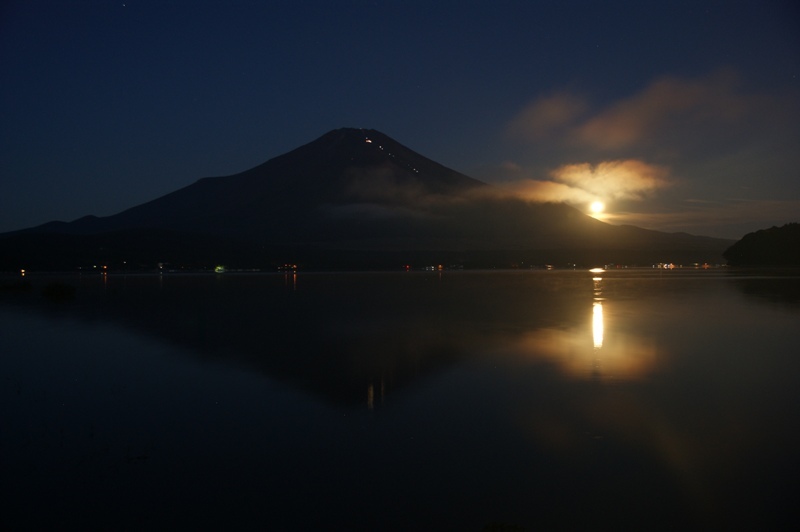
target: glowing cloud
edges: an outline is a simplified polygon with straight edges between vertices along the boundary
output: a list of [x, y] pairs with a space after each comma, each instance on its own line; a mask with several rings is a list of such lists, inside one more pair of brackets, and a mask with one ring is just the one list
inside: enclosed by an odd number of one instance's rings
[[504, 182], [497, 185], [500, 195], [516, 197], [533, 202], [552, 202], [583, 203], [593, 201], [595, 196], [585, 190], [564, 184], [546, 180], [526, 179], [520, 179], [516, 180]]
[[605, 161], [593, 166], [587, 163], [564, 165], [551, 172], [554, 179], [571, 187], [580, 189], [595, 197], [630, 200], [639, 200], [656, 190], [668, 186], [667, 171], [663, 168], [636, 160]]
[[[512, 196], [535, 202], [560, 202], [590, 205], [610, 200], [643, 200], [658, 190], [670, 186], [667, 169], [634, 159], [601, 162], [595, 165], [584, 163], [563, 165], [550, 172], [548, 179], [537, 179], [526, 176], [526, 169], [514, 163], [506, 162], [497, 170], [505, 179], [497, 183], [493, 191], [502, 196]], [[592, 210], [598, 216], [605, 206], [598, 208]]]

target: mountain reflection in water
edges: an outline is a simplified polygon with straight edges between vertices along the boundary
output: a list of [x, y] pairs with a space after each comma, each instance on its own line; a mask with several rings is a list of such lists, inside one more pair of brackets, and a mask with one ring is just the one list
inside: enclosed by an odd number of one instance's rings
[[573, 328], [583, 322], [580, 310], [592, 296], [576, 288], [588, 282], [584, 275], [546, 278], [536, 274], [423, 274], [419, 273], [301, 274], [290, 272], [274, 275], [90, 276], [75, 280], [81, 296], [70, 311], [85, 320], [110, 321], [189, 349], [198, 356], [234, 363], [300, 386], [339, 404], [363, 403], [367, 388], [383, 381], [380, 389], [394, 388], [475, 354], [476, 350], [540, 328]]
[[556, 527], [586, 526], [612, 520], [623, 528], [774, 525], [793, 510], [789, 498], [797, 469], [799, 391], [792, 380], [800, 367], [794, 352], [799, 338], [795, 275], [752, 276], [720, 271], [619, 270], [330, 274], [89, 276], [59, 279], [76, 287], [74, 301], [51, 302], [38, 296], [50, 279], [31, 277], [32, 289], [0, 291], [4, 425], [2, 463], [10, 524], [146, 527], [177, 521], [207, 526], [348, 529], [478, 529], [494, 523]]

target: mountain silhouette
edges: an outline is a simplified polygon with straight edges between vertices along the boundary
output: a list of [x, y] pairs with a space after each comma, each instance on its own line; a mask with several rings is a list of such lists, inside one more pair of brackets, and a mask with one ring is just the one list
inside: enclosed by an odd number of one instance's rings
[[725, 257], [731, 265], [738, 266], [800, 266], [800, 223], [790, 223], [779, 227], [772, 227], [747, 234], [724, 252]]
[[605, 224], [565, 204], [533, 203], [507, 196], [495, 187], [445, 167], [417, 153], [376, 130], [345, 128], [334, 130], [305, 145], [241, 173], [229, 176], [206, 178], [164, 196], [107, 217], [86, 216], [71, 222], [56, 222], [1, 235], [0, 268], [69, 268], [94, 263], [148, 268], [161, 261], [188, 267], [207, 267], [222, 263], [243, 267], [267, 267], [288, 262], [319, 268], [397, 267], [402, 264], [457, 263], [469, 266], [507, 266], [511, 264], [702, 262], [717, 261], [732, 241]]

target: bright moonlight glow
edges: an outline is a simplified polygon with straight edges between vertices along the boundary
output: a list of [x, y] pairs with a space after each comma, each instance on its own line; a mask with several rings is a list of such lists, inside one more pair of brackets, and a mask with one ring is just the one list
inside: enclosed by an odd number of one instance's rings
[[604, 211], [605, 206], [603, 202], [599, 201], [595, 201], [590, 204], [590, 209], [592, 213], [598, 214]]

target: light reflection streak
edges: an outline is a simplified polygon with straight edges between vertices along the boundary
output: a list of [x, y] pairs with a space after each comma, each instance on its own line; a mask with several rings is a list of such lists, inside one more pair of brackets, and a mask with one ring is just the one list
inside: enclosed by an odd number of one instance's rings
[[[604, 330], [603, 310], [602, 301], [602, 277], [596, 276], [598, 277], [593, 277], [594, 297], [592, 319], [592, 332], [594, 349], [597, 350], [603, 348]], [[594, 273], [598, 273], [596, 268], [591, 270]]]
[[601, 302], [595, 301], [593, 304], [592, 331], [593, 337], [593, 344], [595, 349], [598, 350], [603, 347], [604, 330], [603, 313], [603, 307]]
[[[519, 344], [520, 353], [528, 358], [532, 357], [552, 361], [565, 374], [577, 379], [610, 380], [640, 378], [658, 368], [657, 346], [648, 335], [637, 333], [637, 314], [618, 310], [629, 303], [610, 301], [606, 295], [605, 279], [592, 271], [593, 292], [591, 316], [589, 320], [587, 306], [578, 306], [573, 311], [584, 316], [577, 325], [567, 329], [554, 328], [536, 329], [524, 333]], [[619, 322], [620, 315], [632, 316], [626, 323]], [[608, 320], [610, 311], [613, 317], [613, 321]]]
[[[374, 410], [375, 406], [375, 386], [374, 382], [370, 382], [367, 388], [367, 395], [366, 402], [368, 410]], [[385, 393], [385, 384], [384, 379], [382, 376], [380, 380], [379, 397], [379, 402], [383, 404]]]

